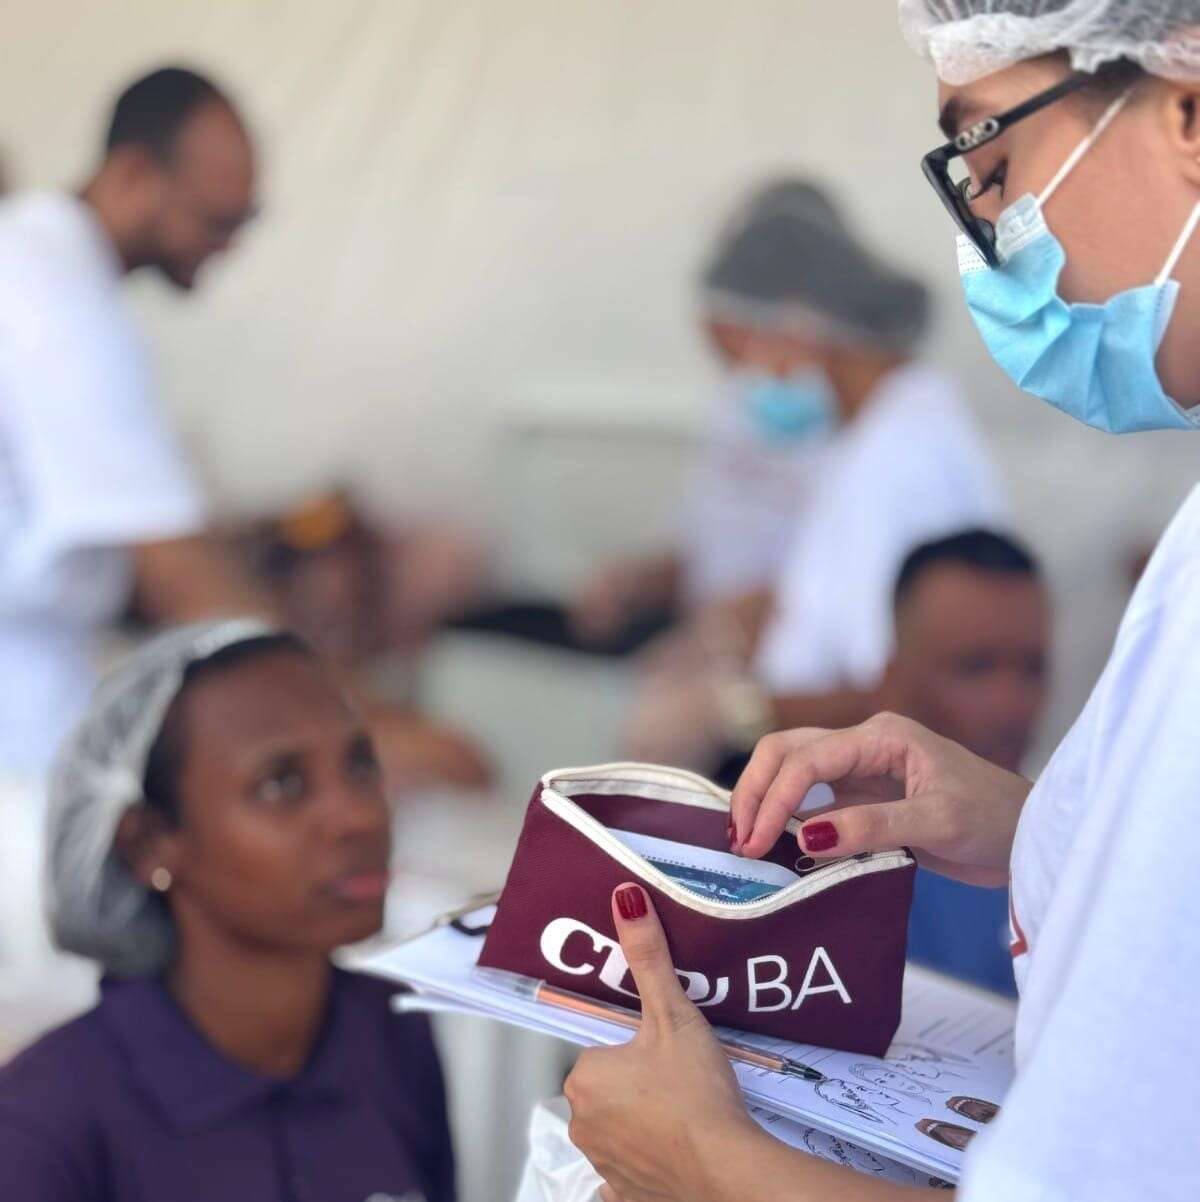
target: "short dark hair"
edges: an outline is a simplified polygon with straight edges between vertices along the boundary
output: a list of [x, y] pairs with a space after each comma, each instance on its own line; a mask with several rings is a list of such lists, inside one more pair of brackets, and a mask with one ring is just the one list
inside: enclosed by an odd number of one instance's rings
[[179, 791], [179, 782], [183, 767], [185, 752], [183, 713], [186, 695], [196, 682], [243, 664], [273, 655], [286, 653], [315, 656], [314, 650], [290, 631], [258, 636], [228, 645], [206, 658], [191, 663], [185, 671], [180, 686], [165, 714], [161, 726], [148, 754], [143, 779], [143, 796], [145, 804], [165, 817], [172, 826], [177, 825], [182, 813], [182, 801]]
[[918, 580], [928, 569], [940, 564], [957, 564], [999, 574], [1022, 575], [1040, 579], [1040, 568], [1032, 553], [1014, 538], [985, 528], [972, 528], [919, 545], [907, 555], [897, 575], [893, 595], [893, 609], [899, 608]]
[[168, 65], [133, 81], [118, 97], [109, 126], [105, 143], [106, 153], [126, 144], [144, 146], [158, 161], [167, 162], [171, 158], [179, 135], [188, 118], [200, 107], [216, 102], [231, 106], [227, 98], [211, 80], [186, 68]]

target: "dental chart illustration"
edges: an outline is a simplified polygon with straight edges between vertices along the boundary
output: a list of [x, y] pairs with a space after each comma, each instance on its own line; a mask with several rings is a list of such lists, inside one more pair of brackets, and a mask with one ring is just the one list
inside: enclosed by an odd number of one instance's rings
[[909, 1166], [844, 1138], [780, 1116], [759, 1107], [750, 1107], [750, 1113], [759, 1124], [783, 1141], [820, 1159], [843, 1166], [881, 1180], [912, 1186], [952, 1189], [952, 1184], [943, 1178]]
[[[909, 965], [905, 977], [900, 1025], [895, 1039], [882, 1059], [716, 1025], [719, 1038], [790, 1064], [789, 1072], [735, 1059], [732, 1068], [755, 1117], [787, 1143], [880, 1178], [879, 1164], [888, 1165], [888, 1179], [929, 1187], [959, 1176], [965, 1143], [997, 1114], [1013, 1078], [1014, 1004]], [[432, 1009], [443, 1003], [593, 1046], [617, 1045], [628, 1039], [628, 1029], [500, 990], [480, 980], [477, 970], [479, 933], [486, 929], [489, 907], [466, 913], [462, 929], [450, 922], [379, 957], [376, 969], [421, 991], [413, 996]], [[827, 1132], [804, 1142], [805, 1130]], [[706, 1002], [713, 992], [711, 978], [701, 1000]]]
[[865, 1083], [837, 1078], [827, 1078], [814, 1086], [815, 1092], [825, 1101], [841, 1109], [849, 1111], [870, 1122], [884, 1124], [898, 1123], [907, 1112], [903, 1107], [903, 1100], [888, 1091]]
[[996, 1103], [959, 1092], [972, 1073], [972, 1061], [959, 1053], [924, 1043], [904, 1041], [893, 1044], [884, 1060], [853, 1059], [848, 1055], [833, 1053], [821, 1063], [820, 1071], [830, 1075], [810, 1086], [818, 1098], [827, 1105], [883, 1129], [902, 1128], [914, 1129], [949, 1146], [957, 1147], [944, 1138], [945, 1119], [939, 1122], [932, 1132], [919, 1124], [935, 1109], [944, 1108], [974, 1123], [986, 1123], [999, 1111]]
[[858, 1062], [850, 1066], [849, 1071], [854, 1078], [869, 1085], [890, 1091], [903, 1097], [928, 1104], [932, 1093], [944, 1094], [948, 1091], [929, 1082], [917, 1079], [907, 1074], [901, 1069], [895, 1069], [876, 1062]]

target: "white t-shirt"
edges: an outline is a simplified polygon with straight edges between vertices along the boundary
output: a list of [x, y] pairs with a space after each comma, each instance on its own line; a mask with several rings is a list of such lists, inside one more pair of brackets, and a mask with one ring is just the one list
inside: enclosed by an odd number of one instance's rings
[[822, 455], [808, 504], [802, 509], [778, 582], [775, 611], [764, 633], [756, 670], [773, 693], [811, 693], [846, 687], [871, 688], [879, 682], [891, 653], [893, 633], [892, 596], [895, 579], [904, 558], [919, 544], [972, 526], [1004, 527], [1008, 514], [1004, 491], [954, 385], [942, 374], [924, 365], [909, 364], [887, 375], [854, 421], [844, 428]]
[[130, 589], [129, 545], [194, 533], [205, 523], [203, 501], [159, 413], [146, 354], [120, 289], [121, 272], [114, 249], [87, 204], [65, 193], [46, 192], [19, 195], [0, 203], [0, 681], [0, 771], [41, 771], [87, 700], [93, 679], [89, 654], [95, 630], [120, 612]]
[[1021, 997], [1017, 1026], [1017, 1079], [999, 1117], [971, 1144], [962, 1193], [967, 1202], [1057, 1202], [1061, 1199], [1194, 1202], [1200, 1195], [1200, 610], [1200, 488], [1192, 493], [1163, 538], [1124, 616], [1109, 662], [1083, 712], [1039, 779], [1024, 808], [1014, 846], [1011, 884], [1015, 965]]
[[829, 441], [825, 435], [772, 443], [760, 432], [732, 387], [715, 397], [705, 444], [698, 456], [679, 525], [684, 564], [684, 594], [688, 604], [695, 606], [743, 595], [771, 584], [777, 572], [823, 449]]

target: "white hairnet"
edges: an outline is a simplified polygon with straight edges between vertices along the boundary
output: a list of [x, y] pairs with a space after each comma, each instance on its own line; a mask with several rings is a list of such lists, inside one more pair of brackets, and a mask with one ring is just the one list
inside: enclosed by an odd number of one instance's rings
[[899, 17], [903, 34], [915, 48], [934, 62], [939, 79], [960, 86], [1029, 58], [1059, 51], [1068, 51], [1074, 69], [1092, 72], [1108, 61], [1127, 57], [1153, 74], [1176, 80], [1200, 80], [1200, 0], [899, 0]]
[[726, 223], [702, 277], [704, 312], [712, 318], [755, 328], [807, 330], [819, 336], [908, 352], [925, 332], [929, 310], [928, 292], [920, 282], [883, 262], [856, 238], [827, 194], [817, 186], [799, 179], [780, 179], [764, 185], [749, 196]]
[[235, 644], [279, 633], [269, 625], [254, 619], [232, 619], [188, 625], [163, 633], [136, 651], [98, 685], [84, 717], [60, 749], [50, 780], [46, 870], [48, 916], [57, 945], [101, 963], [105, 970], [119, 976], [152, 975], [164, 969], [171, 949], [172, 932], [165, 906], [136, 881], [114, 849], [114, 838], [122, 814], [142, 801], [146, 761], [189, 666]]

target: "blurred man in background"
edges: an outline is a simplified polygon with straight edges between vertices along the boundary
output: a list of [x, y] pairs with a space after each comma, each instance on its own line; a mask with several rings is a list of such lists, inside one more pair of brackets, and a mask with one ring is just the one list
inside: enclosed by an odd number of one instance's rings
[[[1051, 600], [1032, 553], [1010, 537], [987, 529], [968, 529], [917, 546], [904, 558], [891, 591], [894, 648], [877, 687], [854, 696], [865, 713], [891, 711], [911, 718], [1010, 771], [1022, 770], [1047, 701], [1051, 630]], [[1007, 890], [980, 889], [919, 868], [909, 929], [909, 957], [1001, 993], [1015, 993], [1009, 942]], [[805, 726], [833, 726], [850, 693], [833, 699], [828, 721], [820, 708], [829, 700], [823, 695], [779, 700], [806, 711]], [[748, 757], [734, 751], [713, 775], [733, 787]]]
[[137, 81], [120, 96], [112, 116], [100, 165], [80, 192], [50, 191], [14, 194], [0, 208], [0, 492], [0, 667], [6, 679], [22, 683], [0, 697], [0, 762], [6, 770], [41, 770], [88, 699], [96, 630], [122, 612], [132, 592], [154, 620], [186, 619], [224, 610], [271, 614], [274, 604], [205, 537], [206, 508], [199, 487], [165, 423], [143, 342], [119, 284], [129, 271], [150, 268], [181, 289], [192, 289], [205, 261], [228, 246], [254, 210], [255, 164], [250, 138], [231, 104], [210, 82], [186, 70], [164, 69]]
[[[0, 775], [3, 816], [0, 933], [0, 1003], [37, 1007], [36, 1026], [87, 1000], [89, 989], [52, 960], [38, 917], [43, 777], [62, 737], [83, 711], [91, 691], [98, 635], [133, 599], [156, 623], [235, 611], [274, 617], [275, 605], [205, 534], [206, 508], [200, 489], [164, 421], [144, 344], [120, 287], [123, 276], [150, 268], [181, 289], [192, 289], [206, 260], [226, 248], [254, 211], [255, 163], [249, 136], [231, 104], [210, 82], [189, 71], [165, 68], [137, 81], [119, 97], [108, 129], [100, 164], [79, 193], [48, 191], [12, 194], [0, 207], [0, 636], [0, 673], [9, 684], [0, 695]], [[33, 1016], [5, 1016], [9, 1035], [29, 1024]]]
[[[824, 434], [822, 447], [806, 464], [798, 502], [778, 508], [763, 580], [750, 602], [726, 608], [726, 622], [701, 625], [686, 654], [660, 655], [651, 661], [630, 726], [631, 749], [641, 757], [712, 768], [718, 746], [750, 746], [775, 726], [851, 724], [867, 717], [892, 649], [891, 590], [903, 557], [916, 544], [965, 527], [997, 524], [1007, 509], [1003, 490], [954, 384], [913, 357], [928, 326], [928, 297], [923, 285], [881, 260], [860, 240], [826, 194], [811, 186], [793, 183], [776, 189], [771, 203], [733, 230], [706, 277], [706, 307], [718, 338], [739, 356], [745, 410]], [[752, 465], [730, 473], [730, 491], [751, 493], [755, 485]], [[739, 554], [733, 530], [711, 552]]]
[[[164, 419], [145, 347], [120, 285], [129, 273], [147, 268], [183, 291], [193, 289], [207, 261], [228, 248], [255, 212], [256, 162], [250, 135], [231, 101], [209, 79], [173, 66], [139, 79], [120, 95], [111, 118], [99, 165], [78, 194], [61, 190], [15, 194], [0, 204], [0, 630], [0, 810], [0, 877], [8, 914], [0, 914], [0, 996], [24, 989], [16, 963], [45, 958], [45, 937], [36, 921], [43, 777], [58, 744], [88, 703], [99, 634], [131, 605], [153, 624], [235, 613], [284, 618], [277, 595], [251, 576], [208, 529], [205, 499]], [[384, 704], [371, 707], [371, 721], [392, 782], [438, 777], [443, 748], [435, 747], [432, 767], [420, 761], [427, 749], [421, 717]]]
[[[990, 531], [972, 530], [919, 546], [904, 560], [894, 590], [895, 649], [878, 694], [879, 708], [904, 714], [1010, 771], [1021, 771], [1046, 703], [1051, 619], [1050, 599], [1034, 557], [1015, 541]], [[1007, 890], [983, 890], [921, 868], [917, 876], [909, 936], [909, 957], [1000, 992], [1015, 993], [1009, 944]]]
[[1050, 640], [1050, 599], [1033, 554], [1010, 537], [977, 528], [918, 546], [906, 557], [897, 578], [893, 596], [895, 648], [877, 696], [879, 707], [903, 713], [1009, 771], [1020, 772], [1045, 704]]
[[[107, 133], [101, 163], [79, 193], [48, 191], [13, 195], [0, 209], [0, 477], [0, 669], [24, 686], [0, 697], [0, 770], [41, 771], [88, 696], [96, 632], [131, 605], [150, 623], [184, 621], [232, 611], [284, 618], [282, 597], [248, 571], [209, 528], [206, 502], [161, 410], [146, 349], [120, 287], [123, 276], [148, 268], [182, 290], [192, 290], [205, 263], [228, 247], [255, 211], [256, 163], [251, 137], [233, 104], [209, 79], [173, 66], [141, 78], [120, 94]], [[419, 777], [419, 718], [379, 707], [381, 750], [401, 778]], [[332, 645], [322, 648], [349, 670], [357, 665]]]

